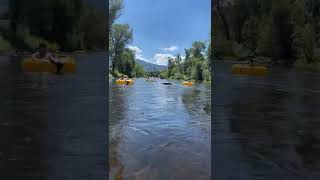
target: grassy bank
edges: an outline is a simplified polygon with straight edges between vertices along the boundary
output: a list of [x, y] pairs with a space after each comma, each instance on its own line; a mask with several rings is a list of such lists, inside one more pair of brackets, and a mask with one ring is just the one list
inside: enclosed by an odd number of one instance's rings
[[300, 69], [311, 71], [320, 72], [320, 62], [315, 62], [309, 63], [305, 60], [301, 59], [303, 60], [298, 60], [294, 63], [294, 67]]
[[[320, 72], [320, 62], [308, 62], [304, 59], [299, 59], [297, 60], [292, 60], [294, 61], [293, 65], [289, 65], [289, 67], [295, 68], [303, 70], [310, 71]], [[249, 58], [241, 58], [241, 59], [234, 57], [228, 56], [224, 56], [222, 57], [216, 58], [215, 62], [220, 62], [234, 64], [248, 64], [249, 62]], [[271, 58], [265, 57], [256, 57], [258, 58], [254, 58], [254, 60], [255, 64], [260, 65], [270, 66], [285, 65], [282, 60], [273, 60], [272, 62]]]
[[13, 48], [10, 42], [5, 39], [1, 36], [0, 37], [0, 52], [9, 52], [13, 51]]

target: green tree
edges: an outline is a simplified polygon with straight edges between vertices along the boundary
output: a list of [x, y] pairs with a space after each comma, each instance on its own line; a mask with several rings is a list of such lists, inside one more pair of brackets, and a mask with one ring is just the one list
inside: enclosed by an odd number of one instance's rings
[[199, 58], [203, 59], [203, 54], [202, 54], [206, 47], [205, 43], [200, 41], [196, 41], [192, 43], [192, 47], [190, 51], [194, 58]]
[[125, 48], [125, 46], [131, 42], [133, 37], [132, 33], [133, 34], [132, 30], [128, 24], [114, 24], [112, 27], [111, 33], [110, 34], [111, 38], [112, 46], [109, 53], [111, 54], [112, 62], [112, 72], [115, 72], [115, 68], [119, 65], [120, 61], [120, 55], [124, 52]]
[[116, 65], [118, 65], [117, 69], [120, 73], [128, 75], [130, 77], [132, 77], [133, 70], [135, 66], [135, 55], [133, 51], [126, 47], [120, 56], [120, 62]]
[[133, 70], [133, 76], [138, 77], [143, 77], [145, 74], [145, 72], [142, 66], [136, 63]]
[[206, 53], [207, 53], [208, 67], [210, 71], [211, 69], [211, 64], [213, 60], [211, 49], [211, 39], [210, 39], [207, 49]]
[[180, 55], [181, 54], [177, 54], [176, 59], [177, 66], [179, 67], [180, 74], [182, 75], [183, 74], [182, 63], [182, 59]]
[[83, 11], [79, 21], [79, 30], [77, 34], [78, 34], [79, 38], [79, 46], [83, 49], [94, 49], [98, 48], [101, 49], [106, 47], [107, 41], [107, 25], [106, 20], [107, 22], [106, 16], [104, 16], [100, 13], [97, 12], [94, 8], [90, 7], [86, 7]]
[[277, 40], [277, 47], [279, 50], [279, 54], [276, 55], [277, 58], [282, 59], [291, 59], [293, 55], [292, 40], [293, 27], [291, 23], [290, 16], [291, 12], [290, 11], [290, 4], [289, 0], [277, 0], [279, 1], [274, 0], [273, 3], [271, 13], [273, 19], [273, 25], [275, 29], [275, 37]]
[[310, 63], [314, 62], [315, 57], [316, 45], [316, 34], [314, 28], [311, 24], [307, 24], [303, 27], [297, 27], [294, 36], [294, 43], [297, 53], [298, 58], [302, 56], [303, 58], [307, 60], [308, 63]]
[[[224, 34], [226, 38], [226, 40], [230, 40], [231, 38], [230, 31], [230, 27], [227, 18], [228, 14], [227, 13], [226, 8], [225, 8], [228, 3], [226, 0], [216, 0], [216, 2], [214, 4], [214, 13], [216, 16], [214, 17], [219, 17], [219, 20], [221, 20], [224, 32]], [[215, 22], [214, 25], [216, 25]]]
[[123, 8], [123, 1], [121, 0], [109, 0], [109, 27], [112, 27], [112, 24], [114, 24], [114, 21], [121, 15], [121, 11]]
[[[50, 42], [54, 44], [57, 43], [64, 51], [72, 51], [81, 48], [105, 48], [106, 44], [106, 28], [107, 24], [105, 14], [99, 13], [97, 9], [84, 4], [83, 0], [75, 0], [71, 1], [59, 0], [31, 0], [27, 1], [23, 0], [9, 0], [10, 30], [7, 34], [8, 38], [15, 47], [26, 49], [33, 49], [33, 45], [38, 43], [40, 41]], [[24, 33], [21, 37], [21, 31], [28, 32]]]
[[172, 74], [172, 72], [174, 65], [173, 59], [170, 57], [168, 59], [167, 74], [167, 78], [170, 78]]
[[201, 81], [205, 80], [203, 78], [203, 65], [201, 61], [202, 60], [197, 59], [196, 62], [194, 69], [193, 75], [193, 79], [195, 79], [197, 81]]
[[[210, 67], [211, 63], [210, 59], [211, 49], [210, 47], [211, 41], [209, 41], [209, 45], [207, 48], [205, 43], [200, 41], [196, 41], [192, 43], [192, 47], [189, 49], [185, 49], [185, 56], [186, 56], [184, 61], [182, 61], [180, 54], [177, 54], [176, 57], [168, 59], [168, 65], [167, 69], [165, 73], [167, 78], [178, 79], [193, 79], [197, 81], [210, 81], [211, 71]], [[163, 76], [163, 72], [159, 74]]]

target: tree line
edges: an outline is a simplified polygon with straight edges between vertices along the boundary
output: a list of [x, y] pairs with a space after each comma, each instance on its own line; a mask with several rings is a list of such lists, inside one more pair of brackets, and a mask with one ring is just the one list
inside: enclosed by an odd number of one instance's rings
[[320, 62], [320, 41], [319, 43], [320, 27], [319, 23], [320, 17], [320, 1], [314, 0], [216, 0], [214, 4], [213, 14], [214, 20], [213, 26], [214, 42], [214, 56], [219, 59], [226, 59], [231, 58], [241, 60], [248, 56], [255, 56], [266, 57], [275, 63], [281, 63], [289, 65], [311, 65], [311, 67]]
[[159, 76], [171, 79], [187, 80], [204, 81], [211, 81], [211, 41], [207, 46], [205, 42], [199, 41], [194, 41], [191, 48], [185, 50], [185, 56], [184, 61], [179, 53], [173, 58], [168, 58], [168, 65], [167, 70], [163, 71]]
[[82, 0], [18, 0], [9, 0], [9, 13], [10, 25], [9, 30], [3, 33], [3, 37], [16, 49], [28, 50], [32, 50], [36, 48], [40, 42], [44, 42], [48, 44], [50, 49], [55, 50], [69, 51], [80, 50], [105, 49], [107, 45], [107, 23], [106, 14], [97, 10], [96, 8], [84, 3]]
[[114, 21], [121, 15], [121, 11], [123, 8], [123, 0], [110, 0], [109, 3], [109, 57], [111, 60], [111, 67], [109, 70], [113, 77], [119, 77], [125, 75], [129, 77], [141, 77], [145, 75], [143, 67], [137, 63], [136, 64], [135, 58], [135, 54], [133, 50], [127, 48], [127, 45], [131, 43], [133, 39], [133, 29], [127, 24], [119, 24]]

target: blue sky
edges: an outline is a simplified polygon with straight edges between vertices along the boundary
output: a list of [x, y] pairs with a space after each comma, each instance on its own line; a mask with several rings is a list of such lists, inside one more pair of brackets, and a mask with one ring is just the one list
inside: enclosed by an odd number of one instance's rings
[[184, 48], [190, 48], [193, 41], [200, 40], [208, 40], [210, 36], [211, 16], [211, 0], [124, 0], [124, 9], [122, 10], [122, 14], [119, 19], [117, 19], [116, 23], [126, 23], [130, 25], [133, 30], [133, 42], [128, 46], [136, 52], [136, 58], [151, 62], [153, 63], [166, 65], [168, 57], [175, 55], [179, 53], [184, 57]]

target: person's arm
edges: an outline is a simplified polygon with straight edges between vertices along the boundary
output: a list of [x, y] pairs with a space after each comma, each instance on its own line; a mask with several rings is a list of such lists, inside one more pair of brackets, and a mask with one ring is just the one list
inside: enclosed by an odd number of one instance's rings
[[33, 54], [32, 54], [31, 58], [32, 56], [32, 60], [39, 60], [38, 55], [40, 53], [35, 53]]
[[50, 54], [49, 53], [48, 58], [51, 62], [58, 62], [57, 58], [55, 57], [53, 56], [55, 55]]

